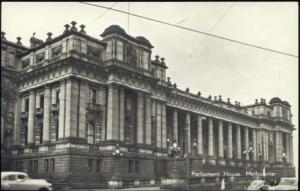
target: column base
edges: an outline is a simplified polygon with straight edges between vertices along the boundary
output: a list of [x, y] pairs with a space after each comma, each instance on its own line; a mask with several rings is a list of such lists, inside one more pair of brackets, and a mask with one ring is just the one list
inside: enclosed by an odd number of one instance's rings
[[224, 158], [220, 158], [217, 160], [217, 164], [221, 166], [225, 166], [226, 164], [226, 162]]
[[243, 160], [239, 159], [237, 159], [236, 164], [237, 167], [242, 167], [243, 165]]
[[206, 159], [207, 164], [216, 165], [216, 161], [213, 156], [208, 156], [207, 161]]
[[227, 159], [226, 162], [229, 166], [234, 167], [236, 166], [236, 164], [234, 160], [232, 159]]
[[108, 181], [108, 187], [113, 189], [117, 188], [121, 188], [123, 185], [123, 181], [117, 180], [110, 180], [112, 181]]
[[173, 179], [169, 178], [171, 179], [161, 179], [161, 184], [164, 185], [184, 185], [185, 183], [185, 179], [175, 179], [171, 178]]

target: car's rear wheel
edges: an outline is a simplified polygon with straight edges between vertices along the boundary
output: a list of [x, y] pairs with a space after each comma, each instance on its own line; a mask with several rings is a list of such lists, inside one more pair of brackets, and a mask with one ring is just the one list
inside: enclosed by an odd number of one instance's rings
[[46, 188], [42, 188], [40, 189], [38, 190], [40, 191], [50, 191]]

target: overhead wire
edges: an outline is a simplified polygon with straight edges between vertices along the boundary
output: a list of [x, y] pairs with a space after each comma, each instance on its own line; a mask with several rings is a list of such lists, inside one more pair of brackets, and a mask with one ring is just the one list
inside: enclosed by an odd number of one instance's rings
[[114, 4], [105, 11], [100, 15], [96, 18], [93, 20], [95, 21], [101, 18], [102, 17], [114, 7], [118, 2], [115, 2]]
[[[234, 1], [228, 9], [226, 9], [226, 10], [218, 20], [209, 31], [209, 33], [213, 32], [213, 31], [217, 26], [225, 17], [230, 10], [231, 10], [235, 3]], [[188, 60], [188, 58], [192, 58], [197, 49], [199, 48], [202, 43], [206, 38], [208, 36], [204, 36], [199, 42], [195, 49], [194, 49], [192, 54], [189, 55], [189, 56], [184, 63], [185, 65]]]
[[249, 43], [236, 40], [221, 36], [212, 34], [198, 30], [181, 26], [163, 21], [139, 15], [116, 9], [110, 8], [105, 6], [97, 5], [89, 3], [83, 2], [78, 2], [80, 3], [92, 6], [100, 7], [101, 8], [108, 9], [125, 14], [129, 14], [129, 15], [141, 18], [155, 22], [183, 29], [194, 32], [217, 38], [228, 41], [252, 47], [259, 49], [276, 53], [284, 55], [293, 57], [298, 58], [298, 56], [293, 54], [280, 51], [274, 49], [266, 48], [263, 47], [258, 45], [251, 44]]

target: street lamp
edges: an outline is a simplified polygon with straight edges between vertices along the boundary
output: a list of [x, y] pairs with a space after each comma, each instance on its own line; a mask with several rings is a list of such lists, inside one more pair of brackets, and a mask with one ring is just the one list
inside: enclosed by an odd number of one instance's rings
[[252, 144], [250, 141], [249, 146], [245, 151], [244, 149], [243, 153], [245, 156], [245, 164], [246, 162], [246, 157], [249, 156], [250, 163], [250, 167], [252, 163], [252, 158], [254, 150], [253, 149]]
[[112, 153], [113, 156], [118, 157], [123, 156], [123, 154], [120, 149], [119, 146], [119, 144], [116, 144], [116, 146], [113, 152]]
[[194, 139], [192, 145], [193, 153], [196, 158], [197, 155], [197, 145], [198, 147], [196, 139]]
[[176, 154], [180, 152], [180, 148], [177, 143], [175, 139], [172, 142], [168, 137], [167, 139], [169, 151], [169, 155], [172, 157], [173, 161], [173, 165], [172, 178], [176, 179], [179, 178], [179, 174], [178, 174], [176, 162]]
[[[123, 154], [120, 149], [119, 146], [119, 144], [116, 144], [115, 148], [112, 153], [114, 160], [118, 159], [119, 160], [122, 155], [123, 157]], [[117, 164], [115, 166], [116, 169], [113, 171], [115, 172], [112, 177], [112, 180], [115, 181], [119, 182], [119, 178], [118, 173], [115, 173], [120, 170], [120, 161], [117, 161]]]
[[287, 162], [287, 158], [286, 153], [284, 148], [282, 155], [282, 159], [285, 165]]

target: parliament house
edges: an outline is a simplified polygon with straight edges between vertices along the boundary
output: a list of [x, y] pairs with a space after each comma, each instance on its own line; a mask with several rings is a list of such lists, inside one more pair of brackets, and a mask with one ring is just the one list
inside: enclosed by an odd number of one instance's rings
[[[33, 35], [30, 39], [30, 47], [23, 46], [20, 37], [14, 42], [7, 40], [3, 31], [1, 35], [1, 75], [15, 84], [17, 90], [16, 99], [8, 103], [7, 117], [1, 116], [1, 171], [24, 171], [34, 178], [44, 178], [58, 186], [100, 188], [174, 184], [187, 180], [191, 183], [196, 182], [206, 183], [217, 182], [224, 176], [226, 180], [239, 180], [253, 178], [245, 175], [245, 171], [251, 171], [255, 174], [260, 174], [262, 170], [284, 176], [295, 176], [295, 168], [293, 164], [293, 140], [292, 133], [295, 129], [292, 123], [291, 107], [288, 102], [277, 97], [267, 101], [262, 98], [256, 99], [248, 105], [241, 105], [238, 101], [233, 102], [220, 96], [202, 96], [200, 92], [192, 93], [188, 88], [181, 90], [166, 76], [167, 64], [163, 57], [151, 55], [153, 45], [143, 36], [134, 37], [128, 34], [118, 25], [112, 25], [105, 29], [100, 38], [96, 38], [87, 34], [84, 25], [77, 26], [74, 21], [62, 27], [62, 33], [53, 38], [51, 32], [47, 33], [48, 37], [44, 40], [39, 39]], [[225, 177], [225, 170], [230, 176]]]

